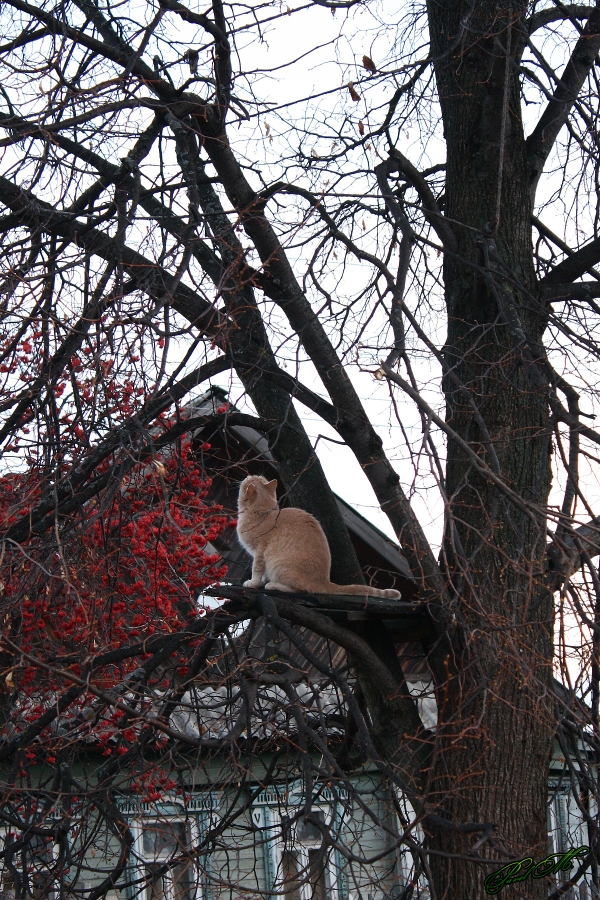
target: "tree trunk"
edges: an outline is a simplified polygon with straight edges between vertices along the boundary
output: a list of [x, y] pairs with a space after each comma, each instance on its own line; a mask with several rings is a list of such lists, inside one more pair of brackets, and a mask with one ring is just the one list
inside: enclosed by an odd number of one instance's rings
[[[478, 477], [465, 455], [449, 440], [447, 468], [448, 519], [444, 550], [452, 570], [456, 624], [449, 637], [452, 652], [435, 661], [436, 683], [451, 680], [438, 695], [440, 719], [433, 785], [442, 801], [442, 815], [455, 825], [493, 822], [495, 836], [514, 858], [543, 858], [547, 847], [546, 812], [548, 770], [553, 730], [553, 706], [550, 699], [552, 667], [552, 595], [544, 589], [546, 504], [550, 485], [548, 407], [544, 391], [535, 386], [489, 280], [495, 273], [484, 272], [485, 252], [493, 238], [500, 261], [512, 274], [512, 300], [531, 347], [539, 344], [546, 322], [531, 297], [536, 291], [531, 234], [531, 214], [516, 56], [527, 4], [503, 8], [496, 3], [429, 2], [431, 39], [447, 147], [446, 215], [455, 232], [458, 254], [446, 256], [444, 273], [449, 326], [445, 357], [467, 391], [445, 378], [447, 421], [490, 467], [497, 467], [508, 486], [529, 504], [539, 504], [539, 511], [525, 513], [484, 477]], [[483, 842], [482, 855], [502, 861], [484, 867], [438, 855], [431, 858], [436, 899], [465, 900], [485, 896], [484, 876], [508, 862]], [[466, 854], [483, 836], [483, 832], [451, 830], [432, 823], [428, 829], [431, 848], [452, 854]], [[531, 879], [503, 890], [503, 897], [543, 897], [549, 885]], [[466, 391], [478, 406], [485, 428], [476, 422]]]

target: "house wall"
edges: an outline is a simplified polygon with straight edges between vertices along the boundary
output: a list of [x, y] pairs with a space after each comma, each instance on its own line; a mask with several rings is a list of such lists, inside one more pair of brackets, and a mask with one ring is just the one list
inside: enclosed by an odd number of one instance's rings
[[[399, 897], [408, 883], [417, 882], [413, 898], [429, 898], [425, 877], [415, 872], [415, 859], [408, 848], [396, 849], [397, 835], [402, 833], [402, 821], [413, 817], [409, 805], [399, 797], [396, 804], [382, 787], [375, 772], [362, 772], [353, 779], [351, 792], [344, 785], [314, 784], [311, 803], [307, 805], [300, 780], [263, 790], [259, 789], [267, 759], [258, 760], [248, 784], [239, 790], [235, 784], [227, 784], [219, 792], [205, 787], [224, 774], [227, 765], [217, 761], [193, 774], [201, 776], [184, 800], [179, 796], [166, 797], [160, 802], [144, 802], [134, 795], [123, 793], [117, 804], [131, 827], [135, 838], [129, 867], [116, 889], [108, 892], [108, 900], [237, 900], [284, 896], [289, 900], [385, 900]], [[79, 871], [70, 871], [73, 890], [68, 900], [84, 896], [101, 883], [116, 862], [120, 846], [114, 836], [88, 819], [71, 837], [72, 852], [77, 856], [84, 840], [88, 845]], [[589, 842], [581, 811], [563, 773], [555, 767], [551, 772], [549, 806], [549, 852], [560, 853]], [[153, 861], [144, 848], [144, 830], [174, 829], [186, 834], [187, 848], [177, 856], [188, 864], [189, 885], [182, 885], [173, 866], [161, 880], [161, 891], [149, 889], [148, 867]], [[321, 838], [318, 828], [303, 820], [306, 810], [330, 827], [335, 842], [319, 860]], [[566, 894], [568, 900], [592, 900], [588, 877]], [[14, 890], [4, 870], [1, 900], [13, 900]], [[303, 885], [290, 880], [290, 859], [305, 876]], [[58, 900], [58, 891], [45, 891], [36, 896]], [[417, 827], [411, 834], [418, 845], [423, 836]], [[7, 839], [7, 829], [0, 836]]]
[[[142, 804], [126, 801], [122, 808], [137, 829], [157, 819], [186, 821], [191, 834], [195, 834], [199, 847], [207, 838], [212, 852], [199, 854], [196, 876], [200, 885], [194, 900], [232, 900], [236, 898], [278, 895], [291, 890], [286, 885], [282, 866], [284, 853], [294, 854], [300, 870], [308, 872], [321, 844], [321, 836], [306, 836], [302, 830], [305, 801], [299, 781], [284, 788], [256, 792], [249, 807], [242, 810], [249, 800], [248, 791], [237, 797], [231, 787], [221, 793], [198, 790], [192, 793], [185, 807], [176, 801], [170, 804]], [[354, 783], [360, 799], [358, 803], [342, 788], [334, 791], [322, 785], [316, 786], [311, 810], [322, 814], [324, 821], [331, 826], [337, 841], [356, 858], [350, 861], [335, 847], [329, 849], [322, 861], [326, 900], [379, 900], [391, 894], [399, 883], [398, 856], [392, 848], [393, 839], [379, 823], [392, 823], [389, 801], [378, 793], [374, 780], [365, 775]], [[131, 886], [122, 890], [122, 895], [129, 900], [140, 895], [144, 874], [139, 851], [128, 877]], [[297, 900], [311, 900], [311, 886], [299, 886]], [[214, 840], [210, 839], [209, 831], [225, 821], [230, 822]]]

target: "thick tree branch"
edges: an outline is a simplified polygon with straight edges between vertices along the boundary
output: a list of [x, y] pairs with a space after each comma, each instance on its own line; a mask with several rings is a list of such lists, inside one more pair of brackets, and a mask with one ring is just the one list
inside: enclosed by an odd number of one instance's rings
[[[126, 432], [121, 432], [121, 437], [131, 437], [131, 443], [124, 446], [124, 459], [118, 460], [108, 472], [99, 476], [90, 483], [89, 479], [93, 473], [85, 463], [51, 491], [50, 495], [19, 520], [10, 526], [0, 539], [17, 543], [21, 543], [33, 535], [40, 535], [55, 526], [58, 518], [63, 517], [77, 510], [107, 487], [114, 478], [121, 480], [136, 463], [150, 458], [158, 451], [172, 444], [183, 435], [211, 425], [220, 425], [225, 417], [231, 426], [242, 425], [257, 429], [267, 434], [278, 427], [276, 423], [241, 413], [226, 413], [225, 416], [198, 416], [178, 421], [161, 434], [149, 439], [145, 429], [139, 428], [136, 436], [135, 421]], [[113, 442], [110, 438], [106, 443], [100, 446], [93, 457], [105, 459], [115, 452]], [[133, 440], [137, 435], [138, 441]]]
[[90, 254], [94, 254], [107, 261], [115, 259], [119, 250], [123, 267], [138, 284], [140, 288], [162, 303], [169, 303], [183, 316], [202, 331], [215, 334], [229, 325], [227, 319], [205, 300], [166, 271], [127, 246], [118, 249], [115, 240], [99, 230], [81, 223], [71, 214], [58, 211], [49, 204], [36, 198], [32, 194], [21, 189], [6, 178], [0, 177], [0, 202], [12, 210], [20, 224], [33, 230], [37, 229], [56, 234], [76, 243]]
[[396, 199], [388, 181], [388, 175], [397, 165], [395, 160], [391, 159], [386, 162], [380, 164], [374, 169], [382, 196], [388, 209], [401, 233], [399, 260], [395, 288], [392, 292], [392, 306], [390, 316], [390, 322], [394, 336], [394, 347], [388, 356], [387, 361], [388, 365], [393, 366], [405, 353], [405, 333], [403, 311], [403, 306], [407, 277], [416, 236], [402, 206]]
[[[456, 251], [456, 240], [453, 232], [440, 209], [426, 178], [397, 148], [393, 148], [390, 153], [396, 168], [416, 190], [420, 198], [425, 216], [448, 251]], [[393, 171], [390, 166], [388, 172]]]
[[[422, 626], [427, 622], [427, 607], [424, 603], [385, 599], [366, 594], [362, 597], [358, 595], [299, 593], [287, 592], [280, 595], [289, 603], [315, 609], [325, 614], [329, 611], [334, 613], [363, 611], [378, 617], [397, 618], [413, 625], [417, 620]], [[234, 611], [252, 607], [259, 596], [272, 596], [274, 592], [263, 589], [255, 590], [235, 584], [221, 584], [217, 587], [206, 589], [204, 595], [228, 600], [225, 608]], [[369, 589], [365, 585], [365, 592]]]
[[567, 528], [564, 524], [560, 538], [551, 541], [548, 545], [548, 555], [552, 572], [561, 578], [555, 582], [553, 589], [559, 589], [562, 579], [570, 577], [581, 568], [585, 561], [581, 554], [585, 553], [592, 557], [600, 556], [600, 517], [596, 517], [585, 524], [574, 528]]
[[[75, 28], [41, 8], [19, 0], [6, 0], [8, 5], [46, 24], [50, 34], [68, 38], [78, 45], [84, 46], [88, 49], [126, 68], [132, 63], [134, 54], [130, 47], [117, 36], [109, 24], [105, 22], [95, 6], [89, 2], [82, 2], [78, 5], [91, 20], [106, 40], [102, 41], [92, 37], [79, 28]], [[168, 82], [160, 79], [152, 68], [139, 59], [133, 61], [131, 72], [164, 100], [173, 101], [178, 99], [177, 92]]]
[[[552, 231], [548, 226], [535, 216], [532, 216], [532, 222], [538, 231], [551, 242], [561, 249], [569, 258], [574, 256], [578, 251], [574, 250], [561, 238]], [[600, 272], [593, 268], [585, 270], [600, 282]]]
[[183, 20], [200, 26], [212, 36], [215, 40], [223, 43], [228, 46], [228, 40], [226, 32], [220, 28], [203, 13], [196, 13], [190, 10], [182, 4], [173, 0], [160, 0], [160, 6], [165, 9], [177, 13]]
[[542, 284], [544, 288], [573, 281], [590, 271], [600, 260], [600, 238], [597, 238], [573, 253], [556, 266], [552, 270], [543, 280]]
[[[530, 189], [533, 200], [542, 171], [556, 139], [568, 116], [588, 75], [600, 48], [600, 3], [597, 2], [576, 44], [570, 59], [552, 97], [534, 130], [525, 143], [529, 167]], [[570, 280], [570, 278], [561, 278], [561, 280]]]
[[544, 294], [544, 299], [548, 302], [562, 302], [570, 300], [588, 300], [600, 297], [600, 281], [586, 281], [566, 284], [548, 284], [542, 283]]
[[532, 34], [538, 29], [558, 21], [564, 21], [568, 19], [572, 21], [583, 20], [588, 19], [592, 13], [594, 6], [574, 4], [562, 4], [541, 10], [531, 15], [525, 22], [525, 28], [528, 35]]

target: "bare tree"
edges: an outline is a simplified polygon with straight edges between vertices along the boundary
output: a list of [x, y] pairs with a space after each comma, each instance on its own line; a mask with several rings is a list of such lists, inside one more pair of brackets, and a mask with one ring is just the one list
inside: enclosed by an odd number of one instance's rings
[[[346, 773], [369, 758], [391, 795], [411, 803], [387, 829], [394, 844], [410, 845], [436, 899], [483, 896], [485, 875], [512, 860], [546, 855], [548, 768], [557, 738], [589, 832], [587, 866], [598, 891], [597, 781], [600, 619], [595, 468], [600, 435], [593, 427], [597, 388], [600, 238], [598, 234], [598, 5], [440, 2], [401, 10], [401, 21], [386, 21], [386, 8], [326, 0], [309, 9], [213, 4], [210, 14], [172, 0], [143, 5], [80, 0], [53, 5], [6, 0], [2, 10], [2, 177], [2, 448], [6, 471], [35, 473], [35, 488], [8, 505], [3, 536], [7, 567], [61, 553], [91, 502], [106, 510], [134, 465], [203, 424], [177, 413], [192, 390], [218, 373], [235, 372], [256, 414], [247, 418], [266, 434], [289, 500], [320, 518], [332, 547], [335, 581], [359, 579], [357, 556], [295, 404], [316, 414], [354, 454], [398, 538], [433, 626], [427, 652], [439, 711], [435, 732], [424, 726], [387, 628], [379, 618], [346, 627], [288, 599], [263, 597], [153, 639], [152, 654], [117, 691], [101, 687], [109, 652], [142, 659], [147, 645], [92, 648], [91, 656], [58, 662], [23, 654], [21, 618], [11, 606], [12, 632], [3, 639], [6, 719], [19, 696], [18, 668], [55, 666], [64, 686], [16, 736], [6, 731], [3, 759], [16, 759], [53, 724], [73, 704], [78, 740], [83, 697], [92, 692], [91, 709], [114, 710], [136, 726], [135, 750], [101, 769], [106, 802], [91, 798], [121, 844], [120, 862], [91, 900], [121, 879], [132, 839], [111, 795], [127, 761], [142, 767], [150, 735], [174, 757], [185, 749], [185, 732], [168, 723], [178, 707], [200, 716], [189, 691], [211, 660], [222, 660], [224, 683], [240, 682], [228, 701], [235, 721], [219, 738], [187, 737], [198, 755], [247, 742], [262, 708], [277, 747], [292, 733], [303, 778], [348, 780]], [[354, 6], [376, 18], [387, 56], [347, 66], [331, 96], [271, 108], [253, 54], [267, 24], [330, 10], [355, 28]], [[352, 363], [388, 384], [390, 409], [402, 428], [415, 473], [397, 472], [351, 375]], [[296, 648], [281, 670], [256, 672], [236, 647], [235, 625], [254, 619]], [[435, 553], [410, 499], [420, 485], [433, 485], [444, 522], [441, 552]], [[340, 731], [295, 691], [292, 671], [310, 677], [339, 696]], [[505, 896], [545, 897], [550, 880], [541, 878], [505, 886]], [[48, 838], [19, 793], [19, 808], [5, 822]], [[310, 648], [309, 632], [345, 651], [333, 666]], [[208, 635], [181, 671], [166, 660], [201, 633]], [[275, 133], [276, 154], [255, 166], [252, 153]], [[159, 715], [149, 706], [150, 689], [168, 691]], [[265, 707], [258, 698], [275, 681], [284, 693]], [[263, 778], [277, 780], [286, 766], [277, 760]], [[410, 154], [406, 149], [408, 127], [419, 131]], [[308, 360], [319, 380], [318, 390], [305, 376]], [[6, 794], [15, 797], [20, 761]], [[315, 747], [324, 762], [310, 775]], [[334, 841], [329, 823], [311, 823]]]

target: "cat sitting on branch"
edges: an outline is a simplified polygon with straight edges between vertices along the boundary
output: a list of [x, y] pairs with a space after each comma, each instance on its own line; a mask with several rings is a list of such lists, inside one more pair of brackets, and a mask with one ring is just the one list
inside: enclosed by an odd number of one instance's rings
[[287, 592], [306, 592], [317, 594], [356, 595], [399, 599], [401, 595], [397, 590], [376, 588], [359, 584], [339, 585], [330, 581], [331, 554], [325, 533], [316, 518], [304, 510], [297, 508], [279, 508], [276, 495], [277, 482], [260, 476], [249, 476], [241, 483], [238, 501], [238, 518], [237, 533], [241, 544], [253, 557], [252, 578], [244, 583], [244, 587], [258, 589], [263, 586], [268, 590]]

